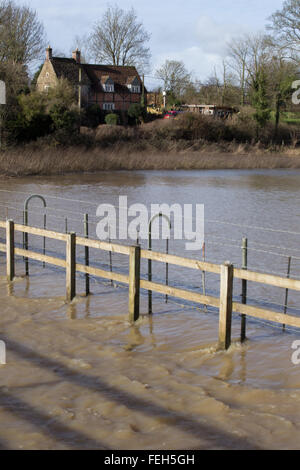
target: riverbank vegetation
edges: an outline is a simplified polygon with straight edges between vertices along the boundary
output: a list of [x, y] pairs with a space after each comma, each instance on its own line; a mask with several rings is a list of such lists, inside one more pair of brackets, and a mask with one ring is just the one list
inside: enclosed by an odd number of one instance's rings
[[[255, 132], [255, 126], [251, 127], [244, 121], [243, 127], [238, 121], [238, 116], [229, 123], [201, 116], [187, 115], [181, 116], [180, 120], [156, 121], [136, 127], [126, 127], [114, 125], [100, 125], [95, 130], [85, 127], [81, 127], [81, 133], [75, 135], [59, 131], [26, 144], [8, 149], [2, 152], [0, 160], [0, 176], [52, 175], [79, 172], [90, 172], [116, 170], [140, 170], [211, 169], [300, 168], [300, 155], [289, 126], [285, 125], [279, 127], [281, 137], [289, 140], [290, 145], [278, 144], [271, 144], [269, 140], [274, 126], [266, 126], [264, 137], [260, 142], [250, 141]], [[234, 138], [238, 134], [239, 140]]]
[[47, 176], [74, 173], [126, 170], [200, 170], [227, 169], [275, 169], [279, 168], [292, 169], [300, 169], [300, 156], [291, 149], [286, 150], [282, 153], [265, 152], [259, 147], [249, 149], [243, 145], [229, 145], [222, 148], [213, 144], [206, 144], [198, 150], [190, 149], [182, 150], [170, 153], [153, 152], [131, 152], [129, 156], [124, 147], [114, 150], [94, 148], [87, 152], [82, 151], [78, 146], [65, 149], [48, 149], [41, 153], [29, 148], [17, 149], [3, 154], [0, 161], [0, 173], [1, 177], [34, 176], [43, 175]]

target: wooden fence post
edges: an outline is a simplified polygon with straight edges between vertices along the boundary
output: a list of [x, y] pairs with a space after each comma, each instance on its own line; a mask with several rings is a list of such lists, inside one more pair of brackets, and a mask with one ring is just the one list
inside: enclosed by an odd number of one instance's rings
[[[248, 264], [248, 240], [247, 238], [243, 238], [242, 245], [242, 269], [247, 270]], [[241, 342], [244, 342], [246, 339], [246, 315], [241, 314]], [[242, 304], [246, 304], [247, 302], [247, 280], [242, 280]]]
[[[84, 214], [84, 236], [85, 238], [89, 238], [89, 224], [88, 213]], [[87, 297], [90, 293], [90, 282], [89, 275], [87, 272], [85, 275], [85, 285], [86, 295]], [[86, 245], [85, 250], [85, 265], [88, 266], [89, 266], [89, 249]]]
[[[289, 289], [286, 289], [285, 294], [284, 312], [284, 314], [287, 314], [288, 301]], [[291, 266], [291, 262], [292, 258], [290, 257], [288, 257], [288, 265], [287, 274], [287, 278], [290, 278]], [[286, 327], [285, 323], [284, 325], [283, 323], [283, 331], [285, 331]]]
[[141, 251], [140, 246], [134, 246], [130, 248], [129, 261], [129, 321], [133, 323], [138, 320], [140, 311], [140, 261]]
[[8, 281], [12, 281], [15, 276], [15, 257], [14, 236], [14, 222], [11, 220], [7, 220], [6, 223], [6, 259], [7, 277]]
[[67, 301], [72, 301], [76, 294], [76, 274], [75, 270], [76, 266], [76, 234], [74, 233], [67, 234], [66, 249], [66, 295]]
[[233, 278], [233, 266], [230, 262], [226, 262], [225, 264], [221, 266], [221, 274], [220, 297], [219, 322], [219, 349], [226, 350], [230, 348], [231, 342], [231, 333], [232, 311]]

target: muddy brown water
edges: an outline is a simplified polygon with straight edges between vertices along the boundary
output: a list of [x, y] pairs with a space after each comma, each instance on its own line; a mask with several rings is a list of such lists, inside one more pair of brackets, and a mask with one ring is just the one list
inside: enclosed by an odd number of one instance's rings
[[[292, 363], [292, 343], [300, 338], [300, 331], [289, 329], [283, 334], [281, 326], [249, 319], [247, 326], [248, 342], [239, 345], [240, 318], [235, 314], [233, 324], [233, 346], [225, 353], [216, 351], [218, 316], [216, 310], [186, 303], [154, 294], [152, 316], [147, 316], [147, 295], [142, 292], [141, 303], [142, 316], [134, 327], [129, 324], [127, 316], [127, 288], [91, 278], [91, 297], [84, 297], [84, 277], [77, 276], [77, 298], [69, 306], [65, 301], [64, 271], [30, 262], [30, 277], [25, 279], [23, 259], [16, 260], [17, 279], [9, 286], [5, 277], [5, 257], [0, 254], [0, 339], [7, 343], [7, 364], [0, 367], [0, 448], [39, 449], [294, 449], [300, 449], [300, 366]], [[206, 259], [220, 263], [229, 259], [239, 267], [241, 263], [241, 238], [246, 235], [249, 240], [249, 267], [286, 275], [288, 256], [292, 256], [291, 277], [300, 278], [300, 171], [262, 171], [124, 172], [1, 180], [0, 186], [0, 215], [21, 222], [23, 203], [27, 195], [37, 193], [45, 195], [47, 202], [47, 227], [64, 232], [66, 215], [69, 229], [83, 234], [83, 214], [88, 211], [90, 218], [90, 236], [95, 238], [96, 210], [99, 203], [118, 204], [118, 196], [127, 195], [129, 203], [205, 203]], [[248, 302], [283, 312], [285, 291], [261, 285], [249, 286]], [[170, 267], [170, 284], [202, 292], [203, 284], [201, 275], [191, 270]], [[170, 240], [170, 252], [202, 259], [202, 252], [185, 252], [183, 242]], [[29, 218], [32, 225], [43, 226], [41, 203], [32, 202]], [[219, 281], [217, 276], [207, 274], [204, 285], [208, 294], [218, 295]], [[91, 263], [109, 269], [109, 255], [91, 250]], [[289, 292], [288, 314], [300, 315], [299, 294]], [[128, 258], [113, 254], [113, 269], [123, 273], [128, 269]], [[64, 255], [63, 243], [46, 242], [47, 253]], [[153, 279], [164, 283], [165, 267], [153, 263]], [[42, 249], [42, 239], [29, 237], [32, 249]], [[165, 250], [165, 242], [154, 241], [154, 249]], [[236, 281], [234, 295], [240, 299], [241, 283]], [[147, 265], [142, 265], [143, 277], [147, 272]], [[83, 252], [78, 250], [77, 257], [83, 259]]]

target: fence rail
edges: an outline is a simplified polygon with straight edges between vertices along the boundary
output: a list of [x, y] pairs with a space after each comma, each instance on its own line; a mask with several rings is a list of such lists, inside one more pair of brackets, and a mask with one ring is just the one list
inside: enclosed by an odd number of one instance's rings
[[[232, 312], [241, 313], [242, 319], [243, 338], [245, 335], [245, 316], [252, 317], [286, 325], [300, 328], [300, 317], [283, 314], [274, 311], [246, 305], [244, 298], [242, 304], [232, 300], [234, 279], [240, 279], [244, 282], [255, 282], [286, 289], [300, 291], [300, 280], [252, 271], [245, 269], [237, 269], [229, 262], [221, 265], [148, 250], [141, 250], [139, 246], [129, 246], [81, 237], [77, 237], [75, 233], [62, 233], [20, 224], [16, 224], [11, 220], [6, 221], [0, 221], [0, 227], [6, 230], [6, 243], [0, 243], [0, 251], [6, 253], [6, 266], [7, 278], [10, 283], [15, 278], [15, 257], [19, 256], [64, 268], [66, 272], [66, 297], [68, 301], [72, 301], [76, 294], [76, 272], [83, 273], [87, 276], [91, 275], [113, 281], [122, 283], [129, 286], [129, 319], [132, 323], [138, 320], [140, 312], [140, 289], [146, 290], [197, 303], [218, 308], [219, 312], [219, 349], [229, 349], [231, 342], [231, 330]], [[194, 291], [186, 290], [142, 279], [140, 273], [140, 267], [141, 259], [144, 259], [197, 270], [201, 272], [210, 272], [220, 276], [220, 297], [215, 297], [201, 294]], [[65, 259], [50, 256], [29, 250], [27, 245], [24, 249], [15, 246], [15, 231], [65, 242]], [[90, 266], [89, 248], [125, 255], [129, 257], [129, 271], [127, 275]], [[86, 263], [82, 264], [76, 262], [76, 246], [85, 247]], [[89, 287], [87, 282], [87, 291], [89, 295]]]

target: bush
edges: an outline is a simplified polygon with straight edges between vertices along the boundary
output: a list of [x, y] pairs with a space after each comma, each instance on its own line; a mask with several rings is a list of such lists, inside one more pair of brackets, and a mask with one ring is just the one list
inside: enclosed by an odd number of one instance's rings
[[112, 113], [105, 115], [105, 123], [108, 125], [118, 125], [119, 119], [118, 115], [113, 113]]
[[143, 106], [139, 103], [132, 103], [129, 108], [128, 111], [128, 116], [133, 119], [134, 119], [136, 125], [137, 124], [141, 122], [145, 119], [146, 113], [145, 107]]
[[225, 141], [233, 140], [231, 129], [227, 126], [225, 121], [208, 116], [205, 116], [200, 114], [184, 113], [175, 121], [176, 137], [181, 139], [194, 140], [203, 139], [210, 142]]
[[81, 122], [82, 120], [82, 125], [84, 125], [88, 127], [96, 128], [100, 123], [104, 122], [104, 113], [103, 111], [98, 104], [93, 104], [85, 109], [83, 114], [83, 111], [82, 113], [82, 117]]
[[79, 123], [79, 115], [78, 111], [73, 110], [69, 110], [68, 108], [61, 104], [55, 104], [49, 109], [49, 114], [53, 122], [53, 126], [55, 130], [62, 129], [67, 131], [71, 131], [78, 127]]
[[127, 142], [134, 139], [134, 135], [135, 133], [133, 129], [117, 125], [100, 125], [96, 131], [95, 138], [96, 142], [101, 143], [102, 146], [109, 146], [107, 145], [117, 144], [121, 142]]

